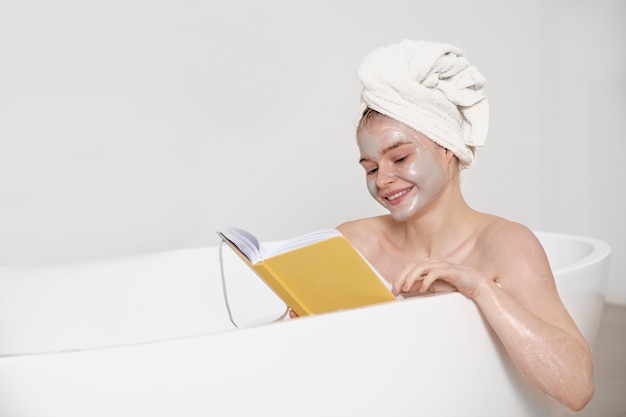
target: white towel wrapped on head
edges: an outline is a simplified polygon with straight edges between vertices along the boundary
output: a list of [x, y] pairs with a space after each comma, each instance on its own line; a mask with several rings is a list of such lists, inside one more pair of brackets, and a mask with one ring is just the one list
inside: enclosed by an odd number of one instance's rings
[[365, 58], [358, 72], [358, 76], [363, 85], [361, 97], [362, 103], [361, 112], [368, 107], [405, 124], [425, 135], [435, 142], [453, 152], [459, 158], [462, 167], [471, 167], [475, 162], [475, 147], [484, 145], [486, 139], [489, 114], [488, 102], [482, 91], [485, 79], [475, 67], [469, 64], [462, 51], [453, 45], [423, 41], [404, 40], [398, 43], [376, 49]]

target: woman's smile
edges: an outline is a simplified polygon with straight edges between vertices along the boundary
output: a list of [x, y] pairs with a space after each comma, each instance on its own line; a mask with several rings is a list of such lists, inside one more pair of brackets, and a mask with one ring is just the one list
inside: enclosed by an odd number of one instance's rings
[[399, 204], [404, 200], [408, 193], [409, 193], [413, 190], [414, 186], [412, 186], [398, 191], [394, 191], [390, 194], [384, 195], [381, 197], [384, 199], [391, 205], [395, 205]]

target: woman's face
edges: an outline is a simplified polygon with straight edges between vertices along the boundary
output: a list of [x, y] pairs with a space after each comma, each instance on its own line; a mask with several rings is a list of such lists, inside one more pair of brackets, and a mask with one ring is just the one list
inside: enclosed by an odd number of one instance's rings
[[405, 221], [411, 218], [430, 203], [445, 187], [447, 180], [442, 164], [445, 150], [420, 133], [401, 123], [386, 117], [380, 117], [371, 121], [368, 125], [360, 127], [357, 133], [357, 141], [361, 156], [360, 163], [365, 170], [368, 190], [378, 202], [389, 210], [392, 217], [398, 221]]

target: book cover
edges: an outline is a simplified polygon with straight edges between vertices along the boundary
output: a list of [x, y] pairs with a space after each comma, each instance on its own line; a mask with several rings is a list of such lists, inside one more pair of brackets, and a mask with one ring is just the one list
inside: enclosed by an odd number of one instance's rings
[[340, 232], [335, 229], [329, 229], [318, 231], [289, 240], [268, 250], [264, 248], [252, 234], [241, 229], [229, 228], [218, 232], [219, 237], [238, 254], [292, 310], [301, 316], [341, 310], [396, 300], [390, 290], [390, 286]]

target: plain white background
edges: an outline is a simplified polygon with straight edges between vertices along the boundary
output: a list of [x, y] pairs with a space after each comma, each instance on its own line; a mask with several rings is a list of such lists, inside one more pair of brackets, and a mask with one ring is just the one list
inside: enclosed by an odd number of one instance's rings
[[519, 1], [510, 2], [449, 0], [433, 2], [390, 0], [383, 2], [349, 0], [308, 2], [284, 0], [235, 2], [118, 0], [94, 2], [63, 1], [0, 2], [0, 264], [37, 263], [111, 256], [217, 244], [215, 230], [231, 225], [247, 228], [264, 240], [283, 239], [355, 218], [383, 213], [367, 193], [353, 136], [360, 88], [355, 74], [363, 57], [374, 48], [406, 38], [434, 40], [458, 45], [487, 78], [486, 92], [491, 104], [490, 133], [475, 167], [464, 173], [463, 186], [468, 202], [475, 208], [521, 222], [533, 229], [587, 235], [608, 241], [614, 250], [608, 300], [626, 303], [626, 203], [624, 199], [626, 120], [626, 3], [621, 0]]

